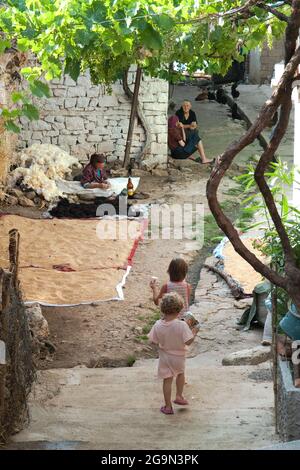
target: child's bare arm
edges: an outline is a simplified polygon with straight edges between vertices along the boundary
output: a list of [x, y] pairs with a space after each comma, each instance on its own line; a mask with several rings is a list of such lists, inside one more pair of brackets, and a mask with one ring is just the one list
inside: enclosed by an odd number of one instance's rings
[[189, 340], [186, 342], [185, 341], [185, 345], [189, 346], [190, 345], [192, 344], [195, 339], [195, 336]]
[[198, 332], [198, 329], [197, 328], [193, 328], [192, 330], [193, 336], [194, 334], [193, 338], [192, 338], [186, 342], [185, 341], [185, 345], [189, 346], [190, 345], [192, 344], [195, 339]]
[[167, 291], [166, 284], [161, 287], [160, 292], [158, 286], [154, 284], [152, 287], [153, 293], [153, 300], [156, 305], [159, 305], [159, 301], [162, 297]]

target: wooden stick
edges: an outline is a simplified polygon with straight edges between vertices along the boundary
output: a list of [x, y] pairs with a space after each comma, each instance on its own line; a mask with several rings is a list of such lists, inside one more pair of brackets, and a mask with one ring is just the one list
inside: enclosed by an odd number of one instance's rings
[[237, 300], [249, 297], [252, 297], [252, 294], [245, 294], [245, 292], [231, 276], [227, 274], [223, 271], [214, 266], [213, 266], [205, 264], [203, 266], [207, 269], [212, 271], [220, 276], [227, 284], [230, 289], [232, 294]]
[[133, 97], [131, 107], [131, 111], [129, 125], [125, 150], [125, 154], [124, 158], [123, 167], [126, 168], [129, 160], [130, 153], [134, 126], [134, 121], [137, 114], [138, 99], [141, 79], [142, 75], [142, 69], [139, 65], [137, 68], [135, 82]]

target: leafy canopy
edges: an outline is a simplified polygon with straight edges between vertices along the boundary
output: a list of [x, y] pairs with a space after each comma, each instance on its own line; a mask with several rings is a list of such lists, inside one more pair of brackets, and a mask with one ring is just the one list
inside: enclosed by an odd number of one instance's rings
[[[170, 79], [169, 63], [176, 62], [184, 64], [190, 72], [200, 68], [209, 72], [225, 73], [234, 58], [241, 59], [236, 48], [238, 39], [243, 39], [246, 51], [264, 42], [266, 38], [280, 37], [284, 30], [286, 24], [261, 8], [256, 7], [252, 9], [250, 18], [235, 15], [233, 10], [246, 4], [245, 0], [230, 1], [226, 0], [142, 0], [138, 1], [126, 0], [6, 0], [0, 8], [0, 30], [4, 33], [0, 42], [0, 53], [16, 41], [19, 51], [33, 51], [38, 61], [38, 65], [24, 68], [22, 73], [29, 82], [31, 92], [38, 97], [49, 96], [49, 89], [40, 79], [49, 80], [60, 77], [63, 72], [68, 73], [75, 81], [81, 73], [90, 68], [92, 83], [109, 85], [121, 77], [125, 70], [132, 64], [139, 64], [147, 75]], [[280, 11], [285, 12], [290, 6], [282, 6]], [[25, 110], [28, 114], [28, 107], [25, 102]]]

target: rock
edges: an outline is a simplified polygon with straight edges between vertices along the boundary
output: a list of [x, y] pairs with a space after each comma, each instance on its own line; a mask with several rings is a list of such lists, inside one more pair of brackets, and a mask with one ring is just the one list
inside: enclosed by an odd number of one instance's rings
[[153, 165], [153, 163], [146, 160], [144, 161], [142, 161], [140, 165], [140, 169], [145, 170], [143, 171], [149, 172], [154, 168], [152, 167], [156, 165]]
[[36, 196], [33, 201], [35, 205], [40, 206], [42, 202], [42, 199], [38, 196]]
[[30, 330], [32, 331], [33, 337], [40, 341], [45, 341], [50, 335], [49, 327], [47, 321], [44, 317], [42, 313], [41, 307], [38, 303], [31, 306], [26, 307], [26, 311]]
[[29, 191], [25, 193], [25, 195], [28, 199], [33, 200], [35, 200], [33, 199], [37, 196], [36, 195], [35, 191]]
[[175, 168], [170, 168], [168, 171], [169, 175], [173, 177], [176, 177], [181, 176], [182, 172], [179, 169]]
[[234, 307], [238, 308], [239, 309], [246, 309], [249, 305], [250, 307], [253, 301], [253, 298], [248, 298], [250, 299], [245, 299], [239, 300], [234, 302]]
[[134, 330], [135, 333], [141, 335], [143, 332], [143, 328], [138, 326], [139, 327], [135, 327]]
[[96, 194], [92, 193], [84, 193], [80, 194], [79, 192], [78, 196], [80, 200], [85, 201], [90, 201], [95, 199], [96, 198]]
[[5, 197], [4, 202], [9, 205], [18, 205], [18, 198], [14, 196], [10, 195], [5, 195]]
[[121, 177], [127, 177], [128, 175], [128, 170], [124, 168], [120, 168], [122, 169], [112, 170], [111, 169], [111, 174], [112, 176]]
[[29, 199], [24, 195], [23, 195], [18, 198], [18, 200], [19, 204], [23, 207], [34, 207], [35, 205], [33, 201]]
[[120, 159], [116, 159], [118, 160], [114, 160], [111, 164], [110, 162], [109, 167], [113, 170], [117, 170], [122, 168], [123, 163]]
[[22, 191], [20, 189], [12, 188], [8, 190], [9, 194], [10, 194], [18, 198], [23, 196], [24, 195]]
[[167, 181], [169, 183], [175, 183], [177, 180], [177, 178], [173, 176], [168, 176]]
[[169, 176], [169, 174], [167, 170], [163, 169], [156, 168], [156, 169], [151, 170], [151, 174], [154, 176], [165, 177]]
[[258, 346], [251, 349], [247, 349], [239, 351], [229, 354], [222, 359], [222, 365], [226, 366], [243, 365], [256, 365], [268, 361], [271, 357], [271, 347]]
[[133, 169], [131, 173], [133, 177], [139, 177], [148, 176], [149, 174], [149, 172], [145, 170], [137, 169]]

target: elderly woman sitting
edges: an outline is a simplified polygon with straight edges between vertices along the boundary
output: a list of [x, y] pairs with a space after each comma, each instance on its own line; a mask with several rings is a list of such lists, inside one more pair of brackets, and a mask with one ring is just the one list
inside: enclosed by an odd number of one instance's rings
[[109, 189], [110, 185], [107, 174], [104, 168], [105, 164], [105, 158], [103, 154], [96, 154], [91, 155], [90, 162], [83, 170], [81, 180], [81, 184], [84, 188], [89, 189], [101, 188], [102, 189]]
[[[174, 115], [168, 119], [168, 145], [171, 151], [171, 156], [175, 159], [188, 159], [205, 164], [211, 163], [214, 160], [207, 160], [201, 140], [201, 139], [198, 133], [190, 133], [187, 139], [185, 132], [185, 130], [182, 124], [179, 120], [178, 116]], [[192, 158], [192, 156], [197, 150], [200, 156], [201, 157]]]

